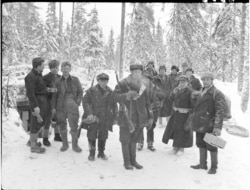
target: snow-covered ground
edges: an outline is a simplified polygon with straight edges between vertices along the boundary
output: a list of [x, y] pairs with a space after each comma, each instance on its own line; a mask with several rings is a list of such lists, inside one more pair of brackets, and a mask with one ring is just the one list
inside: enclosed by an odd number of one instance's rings
[[[137, 160], [145, 167], [141, 170], [128, 171], [124, 169], [121, 150], [121, 146], [119, 140], [119, 127], [115, 125], [113, 133], [109, 133], [109, 137], [107, 143], [105, 151], [109, 158], [108, 162], [97, 158], [94, 162], [88, 161], [88, 146], [87, 142], [86, 131], [82, 129], [82, 132], [79, 144], [83, 150], [81, 154], [73, 152], [71, 148], [65, 152], [60, 152], [61, 143], [53, 142], [53, 133], [50, 139], [53, 145], [47, 149], [46, 153], [41, 155], [32, 153], [26, 145], [28, 139], [28, 135], [23, 129], [18, 114], [14, 109], [9, 109], [10, 113], [8, 117], [3, 117], [2, 129], [2, 188], [5, 189], [98, 189], [127, 189], [191, 189], [250, 189], [250, 165], [249, 160], [250, 156], [250, 138], [245, 138], [234, 136], [229, 134], [223, 129], [221, 137], [227, 141], [226, 147], [219, 150], [219, 160], [218, 171], [216, 175], [210, 175], [204, 170], [194, 170], [190, 168], [190, 165], [198, 163], [199, 157], [197, 148], [194, 143], [193, 147], [185, 150], [184, 156], [169, 155], [168, 151], [172, 148], [171, 144], [166, 145], [161, 142], [162, 137], [165, 127], [157, 126], [155, 130], [155, 142], [156, 152], [151, 152], [147, 150], [145, 144], [143, 150], [137, 153]], [[214, 84], [230, 97], [232, 101], [232, 121], [244, 127], [249, 129], [249, 114], [243, 114], [239, 105], [240, 100], [236, 90], [236, 85], [229, 83], [222, 83], [216, 80]], [[110, 85], [113, 89], [116, 83], [113, 71], [104, 71], [110, 75]], [[208, 163], [210, 166], [210, 156], [208, 156]], [[166, 125], [165, 119], [163, 119], [164, 124]], [[146, 134], [145, 128], [144, 134]]]

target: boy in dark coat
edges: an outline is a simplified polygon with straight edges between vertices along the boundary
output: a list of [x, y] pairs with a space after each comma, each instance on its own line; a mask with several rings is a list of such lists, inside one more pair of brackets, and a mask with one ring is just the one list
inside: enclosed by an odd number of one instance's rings
[[200, 91], [202, 87], [201, 83], [198, 78], [197, 79], [194, 75], [193, 76], [194, 72], [192, 68], [187, 68], [185, 74], [186, 72], [186, 76], [188, 76], [189, 80], [189, 85], [194, 89], [192, 90], [199, 91]]
[[169, 140], [169, 139], [173, 139], [173, 149], [170, 154], [173, 154], [182, 155], [184, 152], [184, 148], [187, 148], [192, 147], [193, 143], [193, 133], [191, 129], [185, 129], [185, 124], [192, 109], [191, 94], [193, 90], [188, 86], [188, 77], [184, 75], [182, 75], [179, 79], [179, 86], [175, 88], [171, 96], [171, 100], [173, 101], [173, 112], [170, 118], [164, 133], [162, 141], [167, 144]]
[[196, 92], [198, 91], [193, 92], [192, 96], [195, 102], [194, 106], [192, 124], [193, 129], [196, 133], [196, 145], [198, 146], [200, 155], [200, 164], [191, 166], [191, 168], [196, 169], [207, 169], [207, 151], [210, 151], [211, 161], [211, 167], [208, 173], [211, 174], [215, 174], [217, 169], [218, 161], [218, 150], [217, 148], [206, 143], [203, 139], [206, 133], [212, 133], [217, 136], [220, 136], [223, 123], [224, 110], [225, 104], [225, 98], [223, 93], [217, 89], [213, 84], [214, 76], [212, 73], [208, 72], [209, 73], [205, 73], [200, 77], [203, 83], [203, 87], [201, 92]]
[[179, 68], [177, 66], [173, 65], [171, 68], [171, 73], [168, 75], [170, 80], [170, 85], [171, 91], [172, 93], [173, 89], [177, 87], [178, 85], [178, 80], [177, 75], [178, 77]]
[[[56, 91], [55, 84], [57, 80], [61, 77], [58, 73], [59, 68], [59, 64], [60, 64], [58, 60], [51, 60], [49, 63], [50, 72], [46, 75], [43, 78], [47, 88], [49, 91], [47, 100], [48, 102], [48, 106], [43, 133], [43, 144], [46, 146], [50, 146], [51, 144], [48, 139], [49, 132], [49, 128], [51, 123], [52, 113], [52, 96]], [[62, 142], [62, 138], [61, 140], [59, 129], [57, 125], [55, 123], [54, 130], [54, 136], [55, 134], [54, 140], [57, 141]]]

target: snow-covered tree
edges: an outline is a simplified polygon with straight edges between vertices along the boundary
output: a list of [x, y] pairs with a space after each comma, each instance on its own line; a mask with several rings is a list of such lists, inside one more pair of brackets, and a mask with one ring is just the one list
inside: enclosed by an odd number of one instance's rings
[[112, 69], [114, 68], [115, 55], [113, 54], [115, 54], [114, 51], [114, 32], [112, 28], [110, 31], [108, 42], [108, 43], [105, 47], [105, 57], [107, 68]]
[[87, 24], [89, 28], [87, 38], [84, 44], [84, 56], [85, 54], [84, 61], [85, 67], [88, 68], [88, 72], [89, 72], [95, 68], [105, 66], [105, 61], [103, 48], [103, 42], [101, 38], [100, 39], [101, 30], [99, 26], [98, 12], [97, 11], [95, 7], [93, 10], [92, 8], [90, 15], [90, 19]]
[[161, 65], [165, 65], [167, 64], [167, 60], [166, 47], [164, 43], [163, 36], [163, 31], [162, 27], [159, 22], [158, 22], [156, 30], [155, 45], [156, 64], [157, 66]]
[[59, 31], [59, 26], [58, 19], [56, 15], [56, 3], [54, 2], [49, 2], [48, 5], [46, 19], [46, 23], [49, 27], [50, 28], [54, 30]]

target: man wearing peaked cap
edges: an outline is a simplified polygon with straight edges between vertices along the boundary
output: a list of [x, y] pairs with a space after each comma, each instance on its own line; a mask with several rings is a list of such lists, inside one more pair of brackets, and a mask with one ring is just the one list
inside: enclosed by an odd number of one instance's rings
[[213, 80], [214, 80], [215, 77], [213, 73], [211, 72], [206, 72], [201, 75], [201, 80], [205, 78], [209, 78]]
[[142, 70], [143, 72], [143, 66], [140, 64], [131, 64], [130, 67], [130, 71], [137, 70]]
[[179, 81], [189, 81], [188, 77], [186, 75], [182, 75], [179, 77]]
[[100, 80], [109, 80], [109, 76], [108, 75], [104, 73], [99, 73], [101, 74], [97, 75], [97, 81]]

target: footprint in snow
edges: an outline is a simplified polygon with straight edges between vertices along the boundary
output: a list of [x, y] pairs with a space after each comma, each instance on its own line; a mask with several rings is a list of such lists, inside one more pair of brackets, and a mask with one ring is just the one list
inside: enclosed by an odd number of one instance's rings
[[102, 175], [99, 176], [100, 179], [104, 179], [104, 176]]

